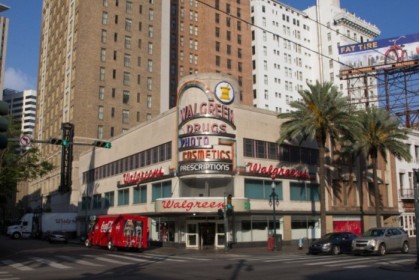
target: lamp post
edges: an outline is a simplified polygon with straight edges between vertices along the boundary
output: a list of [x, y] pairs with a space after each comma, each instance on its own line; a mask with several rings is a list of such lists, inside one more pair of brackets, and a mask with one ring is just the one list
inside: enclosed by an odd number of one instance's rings
[[273, 235], [274, 243], [273, 250], [276, 251], [277, 249], [276, 228], [276, 206], [280, 205], [279, 204], [279, 201], [278, 196], [275, 191], [275, 186], [276, 188], [275, 182], [273, 177], [272, 179], [272, 192], [269, 197], [269, 205], [273, 207]]

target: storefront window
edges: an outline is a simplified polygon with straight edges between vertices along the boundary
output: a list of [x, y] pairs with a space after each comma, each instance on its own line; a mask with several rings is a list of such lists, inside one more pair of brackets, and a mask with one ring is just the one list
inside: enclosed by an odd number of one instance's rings
[[176, 240], [174, 240], [175, 227], [175, 223], [170, 221], [166, 222], [162, 222], [157, 224], [158, 228], [159, 236], [159, 241], [165, 242], [170, 241], [172, 242]]
[[128, 188], [126, 189], [118, 190], [118, 204], [119, 206], [124, 205], [128, 205], [129, 203], [129, 190]]
[[105, 195], [105, 208], [108, 208], [114, 206], [114, 193], [113, 191], [111, 192], [106, 192]]
[[309, 239], [320, 238], [320, 221], [319, 217], [315, 216], [292, 216], [291, 219], [291, 224], [292, 240], [295, 240], [307, 238]]
[[147, 186], [145, 185], [141, 185], [143, 186], [137, 186], [133, 188], [133, 202], [134, 204], [145, 203], [147, 202]]
[[[249, 179], [245, 179], [245, 197], [246, 197], [254, 199], [264, 199], [268, 200], [272, 192], [272, 180], [261, 180]], [[275, 191], [278, 196], [278, 199], [281, 200], [283, 199], [282, 182], [276, 181], [275, 182]]]
[[319, 201], [319, 188], [318, 184], [309, 184], [303, 183], [291, 182], [290, 185], [290, 199], [293, 201]]
[[172, 193], [171, 192], [171, 181], [167, 181], [158, 183], [152, 185], [152, 200], [154, 203], [157, 198], [171, 197]]

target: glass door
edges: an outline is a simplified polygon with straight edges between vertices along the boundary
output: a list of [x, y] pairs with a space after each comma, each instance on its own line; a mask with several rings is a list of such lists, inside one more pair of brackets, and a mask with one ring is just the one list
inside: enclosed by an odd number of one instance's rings
[[218, 248], [222, 248], [224, 247], [225, 239], [224, 227], [224, 223], [217, 223], [216, 226], [216, 231], [215, 246]]
[[199, 248], [199, 242], [198, 225], [195, 223], [190, 223], [188, 224], [187, 224], [186, 243], [186, 247], [189, 248]]

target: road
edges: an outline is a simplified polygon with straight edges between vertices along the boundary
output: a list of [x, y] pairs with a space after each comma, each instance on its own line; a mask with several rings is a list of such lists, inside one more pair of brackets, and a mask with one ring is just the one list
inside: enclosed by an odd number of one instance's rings
[[110, 251], [100, 248], [86, 248], [78, 244], [50, 244], [46, 241], [36, 240], [13, 240], [0, 236], [0, 280], [39, 279], [174, 279], [214, 279], [218, 280], [227, 279], [300, 279], [310, 280], [321, 279], [392, 279], [403, 278], [403, 280], [419, 279], [419, 270], [413, 269], [416, 258], [414, 253], [404, 254], [396, 253], [387, 255], [383, 257], [373, 256], [356, 256], [343, 254], [338, 256], [315, 256], [295, 253], [279, 254], [267, 254], [265, 249], [259, 253], [227, 252], [213, 252], [182, 250], [150, 250], [143, 252], [121, 251]]

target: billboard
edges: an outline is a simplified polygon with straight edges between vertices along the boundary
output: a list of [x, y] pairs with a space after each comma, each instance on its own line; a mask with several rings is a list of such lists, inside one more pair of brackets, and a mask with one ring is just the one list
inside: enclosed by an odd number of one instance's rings
[[338, 47], [341, 65], [341, 70], [351, 69], [352, 68], [372, 67], [379, 69], [381, 65], [382, 68], [393, 63], [417, 59], [419, 59], [419, 34], [414, 34], [410, 35], [403, 35], [401, 36], [354, 44], [341, 46]]

